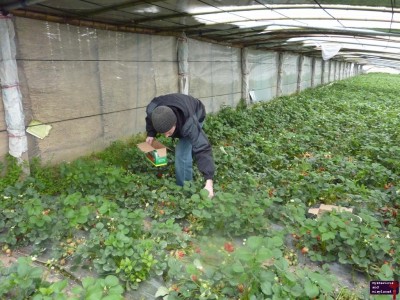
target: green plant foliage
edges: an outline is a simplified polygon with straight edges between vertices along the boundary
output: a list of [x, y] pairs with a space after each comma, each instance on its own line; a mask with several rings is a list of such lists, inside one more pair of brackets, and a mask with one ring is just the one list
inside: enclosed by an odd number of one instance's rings
[[95, 299], [110, 300], [122, 300], [124, 290], [120, 284], [117, 277], [111, 275], [107, 276], [103, 279], [98, 279], [87, 277], [82, 280], [82, 285], [76, 287], [71, 291], [68, 292], [69, 296], [67, 294], [67, 280], [58, 281], [53, 283], [48, 282], [45, 278], [45, 274], [41, 268], [33, 265], [30, 257], [20, 257], [16, 263], [7, 268], [0, 265], [0, 295], [1, 299], [8, 299], [23, 300], [27, 299], [38, 300], [50, 300], [54, 299], [61, 300]]
[[0, 162], [0, 194], [7, 187], [11, 185], [14, 185], [19, 179], [22, 173], [22, 167], [18, 164], [17, 159], [12, 156], [8, 154], [7, 154], [5, 158], [5, 162], [4, 163]]
[[[299, 232], [302, 234], [299, 240], [300, 247], [306, 246], [310, 251], [308, 252], [311, 259], [319, 261], [335, 261], [338, 259], [340, 263], [354, 265], [358, 269], [366, 272], [376, 278], [382, 265], [391, 261], [394, 253], [393, 247], [394, 243], [388, 231], [384, 230], [378, 220], [365, 211], [356, 215], [346, 212], [325, 214], [316, 220], [308, 219], [304, 222], [302, 227]], [[339, 254], [336, 249], [340, 249]], [[394, 275], [390, 273], [389, 277]], [[378, 277], [383, 280], [382, 276]]]
[[[20, 180], [20, 169], [11, 156], [2, 170], [0, 185], [0, 246], [4, 256], [22, 248], [30, 249], [30, 254], [51, 256], [50, 265], [56, 267], [67, 265], [74, 271], [84, 270], [95, 274], [71, 294], [72, 299], [118, 299], [130, 289], [137, 289], [146, 281], [159, 275], [166, 281], [156, 294], [167, 299], [358, 299], [365, 299], [365, 292], [341, 286], [331, 277], [327, 268], [317, 271], [307, 267], [305, 263], [310, 260], [321, 264], [338, 263], [367, 275], [372, 280], [391, 280], [399, 278], [400, 202], [400, 109], [398, 97], [400, 93], [400, 77], [386, 74], [368, 74], [269, 101], [246, 105], [242, 100], [236, 108], [222, 107], [218, 113], [207, 116], [203, 127], [212, 143], [216, 167], [214, 199], [208, 197], [201, 174], [194, 168], [195, 180], [181, 187], [176, 185], [173, 165], [175, 140], [160, 137], [161, 142], [169, 147], [169, 165], [158, 169], [148, 163], [135, 144], [144, 140], [144, 135], [137, 135], [128, 140], [114, 142], [105, 150], [71, 162], [45, 166], [38, 161], [31, 161], [31, 175]], [[21, 261], [10, 269], [1, 268], [0, 295], [14, 296], [18, 299], [66, 299], [64, 283], [45, 283], [39, 271], [30, 269], [28, 261]], [[330, 204], [353, 208], [354, 214], [333, 212], [312, 219], [307, 210], [321, 204]], [[28, 267], [29, 274], [17, 274]]]
[[333, 291], [332, 278], [324, 274], [313, 272], [308, 269], [301, 269], [289, 270], [289, 264], [283, 256], [283, 237], [278, 235], [271, 237], [253, 236], [243, 242], [242, 246], [229, 241], [224, 241], [220, 239], [205, 239], [200, 241], [194, 254], [186, 256], [185, 255], [171, 256], [168, 261], [169, 269], [168, 278], [173, 284], [161, 290], [168, 294], [168, 299], [266, 299], [272, 297], [272, 299], [298, 299], [320, 297], [325, 297]]

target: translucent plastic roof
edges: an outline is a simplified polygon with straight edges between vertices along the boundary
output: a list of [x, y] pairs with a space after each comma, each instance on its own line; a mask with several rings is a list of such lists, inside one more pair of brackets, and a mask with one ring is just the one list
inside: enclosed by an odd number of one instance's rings
[[22, 1], [0, 0], [0, 8], [4, 14], [10, 13], [19, 16], [121, 31], [140, 32], [151, 34], [164, 34], [180, 35], [183, 31], [190, 38], [220, 43], [236, 47], [252, 47], [258, 49], [302, 53], [308, 56], [328, 58], [324, 54], [327, 48], [336, 55], [332, 59], [355, 62], [361, 64], [395, 68], [400, 69], [400, 1], [390, 0], [268, 0], [168, 0], [164, 1], [150, 0], [145, 1], [109, 0], [28, 0]]

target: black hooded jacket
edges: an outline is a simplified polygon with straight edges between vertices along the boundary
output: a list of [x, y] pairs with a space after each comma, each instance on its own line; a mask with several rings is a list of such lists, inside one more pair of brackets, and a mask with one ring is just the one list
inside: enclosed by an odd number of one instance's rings
[[176, 115], [177, 119], [176, 129], [172, 136], [174, 138], [189, 138], [192, 144], [192, 151], [196, 161], [199, 170], [203, 175], [205, 179], [212, 179], [215, 173], [215, 169], [211, 145], [200, 124], [204, 121], [206, 114], [205, 107], [201, 101], [191, 96], [175, 93], [177, 94], [169, 94], [157, 97], [152, 100], [147, 107], [146, 112], [146, 126], [147, 136], [151, 137], [155, 137], [157, 133], [152, 125], [151, 114], [154, 109], [159, 106], [167, 106], [171, 108]]

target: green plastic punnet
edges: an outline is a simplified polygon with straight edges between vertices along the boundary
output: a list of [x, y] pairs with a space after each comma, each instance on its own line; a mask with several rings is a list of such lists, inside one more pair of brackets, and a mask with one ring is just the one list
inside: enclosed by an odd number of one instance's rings
[[150, 146], [148, 143], [144, 142], [137, 145], [140, 150], [145, 153], [147, 159], [156, 167], [163, 166], [167, 165], [167, 147], [163, 145], [163, 144], [156, 140], [153, 140], [153, 142]]

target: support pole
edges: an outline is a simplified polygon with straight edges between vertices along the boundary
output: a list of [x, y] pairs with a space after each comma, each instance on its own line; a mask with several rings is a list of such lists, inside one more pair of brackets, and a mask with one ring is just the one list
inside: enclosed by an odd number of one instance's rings
[[298, 67], [297, 82], [297, 86], [296, 90], [298, 94], [299, 93], [301, 92], [301, 84], [303, 76], [303, 69], [304, 55], [300, 54], [298, 58]]
[[183, 32], [181, 36], [178, 39], [177, 51], [178, 63], [179, 88], [180, 93], [188, 95], [189, 91], [188, 71], [189, 67], [188, 62], [188, 43], [187, 38], [184, 32]]
[[331, 71], [332, 73], [332, 61], [330, 60], [326, 61], [329, 63], [328, 80], [329, 83], [333, 81], [332, 78]]
[[0, 16], [0, 81], [5, 114], [5, 118], [9, 140], [8, 139], [9, 149], [9, 153], [16, 158], [19, 164], [24, 166], [23, 170], [25, 174], [29, 173], [28, 160], [28, 154], [27, 139], [25, 131], [25, 124], [21, 93], [19, 86], [18, 70], [15, 58], [16, 54], [14, 41], [15, 35], [13, 23], [10, 16]]
[[311, 66], [312, 64], [311, 71], [311, 75], [312, 73], [311, 80], [311, 87], [314, 88], [315, 86], [315, 74], [316, 70], [315, 69], [316, 64], [316, 60], [313, 56], [312, 61]]
[[250, 93], [249, 86], [249, 74], [250, 72], [248, 62], [248, 49], [246, 48], [242, 48], [241, 51], [241, 61], [242, 81], [242, 98], [248, 106], [249, 103], [250, 105], [251, 98], [250, 100], [249, 91]]
[[278, 53], [277, 62], [277, 80], [276, 93], [276, 97], [280, 97], [282, 94], [282, 81], [283, 65], [284, 53], [280, 52]]

